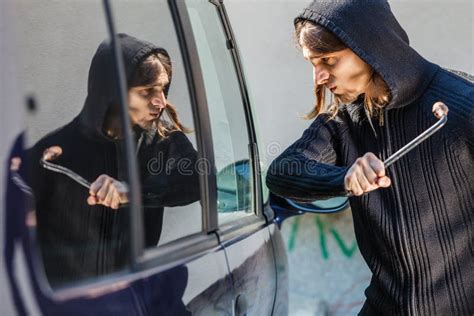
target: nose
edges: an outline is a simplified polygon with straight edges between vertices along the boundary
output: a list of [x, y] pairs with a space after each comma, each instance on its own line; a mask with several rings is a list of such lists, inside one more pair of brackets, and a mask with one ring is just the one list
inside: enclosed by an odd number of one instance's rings
[[327, 83], [328, 80], [330, 76], [329, 72], [325, 67], [321, 66], [313, 66], [313, 81], [315, 85], [321, 85]]
[[151, 102], [152, 105], [159, 108], [160, 109], [162, 109], [166, 107], [166, 100], [165, 96], [163, 92], [161, 92], [161, 93], [157, 95], [152, 97]]

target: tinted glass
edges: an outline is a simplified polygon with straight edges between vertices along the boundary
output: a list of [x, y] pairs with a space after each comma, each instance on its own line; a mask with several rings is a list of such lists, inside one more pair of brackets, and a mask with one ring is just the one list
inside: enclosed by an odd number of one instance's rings
[[[36, 111], [28, 113], [26, 134], [28, 159], [17, 166], [25, 181], [32, 189], [34, 197], [26, 222], [36, 237], [36, 241], [46, 277], [53, 288], [71, 285], [125, 269], [129, 263], [129, 209], [126, 202], [117, 205], [116, 209], [106, 206], [117, 194], [126, 199], [127, 172], [123, 149], [123, 140], [119, 137], [113, 137], [108, 133], [113, 123], [106, 119], [114, 115], [113, 126], [121, 126], [122, 122], [116, 110], [118, 106], [115, 77], [107, 44], [107, 33], [101, 2], [86, 1], [62, 2], [18, 1], [17, 6], [19, 79], [25, 98], [29, 95], [33, 96], [37, 106]], [[97, 189], [94, 194], [90, 194], [92, 182]]]
[[250, 167], [249, 142], [245, 112], [238, 80], [230, 51], [227, 47], [225, 34], [216, 7], [208, 1], [186, 1], [198, 51], [201, 68], [203, 73], [212, 131], [212, 136], [217, 173], [218, 219], [221, 224], [253, 214], [252, 203], [252, 193], [253, 179]]
[[147, 248], [152, 248], [202, 231], [202, 214], [200, 200], [199, 174], [196, 170], [197, 156], [196, 132], [193, 121], [193, 115], [181, 53], [170, 11], [167, 1], [125, 1], [113, 1], [117, 31], [135, 37], [140, 48], [136, 54], [137, 63], [140, 67], [129, 81], [129, 106], [144, 112], [145, 123], [134, 124], [133, 134], [138, 148], [137, 152], [142, 188], [145, 241]]

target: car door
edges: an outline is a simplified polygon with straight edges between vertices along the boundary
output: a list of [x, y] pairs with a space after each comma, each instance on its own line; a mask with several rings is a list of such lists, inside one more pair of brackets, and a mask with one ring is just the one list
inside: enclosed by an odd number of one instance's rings
[[[194, 58], [196, 51], [189, 27], [180, 17], [178, 6], [174, 1], [114, 1], [112, 6], [104, 1], [110, 24], [106, 24], [103, 7], [95, 2], [42, 3], [25, 1], [18, 4], [16, 12], [20, 37], [17, 44], [20, 88], [20, 96], [30, 95], [29, 104], [37, 110], [28, 112], [24, 141], [24, 149], [42, 145], [42, 138], [66, 124], [80, 112], [85, 96], [88, 64], [100, 40], [109, 38], [107, 30], [114, 23], [118, 32], [125, 32], [167, 48], [173, 60], [174, 74], [169, 97], [177, 106], [181, 120], [192, 132], [185, 136], [203, 162], [199, 176], [199, 200], [183, 205], [164, 205], [161, 227], [149, 226], [146, 217], [147, 208], [158, 208], [140, 195], [140, 184], [130, 180], [135, 177], [140, 163], [129, 148], [135, 139], [126, 135], [123, 147], [128, 148], [121, 159], [126, 162], [123, 172], [128, 175], [131, 186], [131, 203], [114, 212], [109, 212], [107, 216], [119, 216], [112, 230], [121, 236], [121, 242], [113, 243], [112, 248], [127, 244], [124, 262], [107, 271], [96, 275], [74, 275], [60, 284], [53, 282], [50, 276], [53, 271], [44, 259], [47, 255], [82, 250], [82, 261], [94, 255], [103, 245], [90, 243], [74, 246], [58, 247], [40, 242], [47, 225], [48, 214], [36, 207], [37, 192], [28, 190], [28, 173], [11, 169], [8, 177], [17, 179], [11, 182], [7, 201], [7, 225], [20, 225], [21, 241], [29, 266], [29, 275], [24, 277], [35, 296], [36, 302], [24, 302], [27, 313], [39, 310], [46, 315], [144, 315], [148, 314], [171, 315], [232, 315], [235, 297], [226, 255], [216, 232], [217, 224], [215, 177], [206, 161], [211, 148], [207, 140], [209, 125], [199, 67]], [[72, 206], [60, 209], [65, 215], [65, 232], [76, 229], [73, 222], [66, 220], [71, 217], [70, 210], [86, 200], [76, 200]], [[145, 244], [144, 235], [153, 228], [161, 230], [160, 238], [155, 245]], [[40, 179], [42, 186], [52, 188], [48, 196], [55, 196], [55, 183]], [[64, 175], [67, 187], [73, 190], [78, 183]], [[87, 153], [78, 152], [71, 159], [87, 160]], [[42, 170], [38, 162], [24, 159], [23, 164], [31, 163]], [[75, 148], [66, 138], [63, 148]], [[12, 277], [11, 284], [26, 283]], [[115, 57], [114, 62], [120, 75], [120, 65]], [[121, 124], [126, 127], [128, 118], [122, 118]], [[27, 155], [19, 153], [14, 157], [21, 158]], [[209, 187], [215, 196], [209, 198]], [[17, 306], [19, 313], [24, 311]]]
[[[263, 207], [257, 142], [243, 72], [240, 65], [237, 48], [223, 2], [219, 1], [184, 1], [190, 19], [202, 70], [211, 126], [214, 162], [216, 174], [217, 195], [218, 233], [221, 242], [224, 246], [232, 277], [234, 289], [235, 311], [237, 315], [268, 315], [275, 314], [274, 305], [277, 289], [276, 261], [269, 226], [270, 221], [264, 216]], [[286, 256], [279, 256], [284, 268], [286, 266]], [[284, 314], [284, 308], [277, 313]], [[280, 233], [273, 230], [276, 235]]]

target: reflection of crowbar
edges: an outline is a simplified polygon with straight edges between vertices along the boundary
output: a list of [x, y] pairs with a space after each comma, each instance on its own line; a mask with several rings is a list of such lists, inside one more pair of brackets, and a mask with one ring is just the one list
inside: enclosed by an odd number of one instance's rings
[[[43, 167], [51, 171], [63, 174], [67, 176], [84, 187], [90, 190], [91, 183], [73, 171], [65, 167], [55, 164], [51, 163], [50, 161], [58, 158], [62, 153], [62, 148], [59, 146], [53, 146], [46, 149], [43, 153], [40, 163]], [[127, 203], [122, 203], [121, 207], [129, 205]], [[148, 205], [144, 207], [149, 207]]]
[[75, 181], [88, 189], [91, 187], [91, 183], [76, 173], [69, 169], [65, 167], [55, 164], [51, 163], [50, 161], [58, 158], [62, 153], [62, 148], [58, 146], [53, 146], [46, 149], [43, 153], [40, 163], [43, 167], [51, 171], [63, 174], [69, 177]]

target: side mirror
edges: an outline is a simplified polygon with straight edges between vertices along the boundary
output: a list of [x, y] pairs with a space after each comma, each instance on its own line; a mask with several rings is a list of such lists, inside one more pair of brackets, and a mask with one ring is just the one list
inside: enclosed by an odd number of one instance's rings
[[309, 203], [301, 203], [271, 194], [270, 197], [270, 205], [275, 213], [275, 218], [274, 220], [280, 228], [282, 222], [287, 218], [297, 215], [300, 215], [306, 213], [310, 213], [325, 214], [338, 212], [344, 210], [350, 205], [347, 197], [337, 197], [325, 200], [319, 200]]
[[[250, 209], [252, 203], [251, 194], [251, 167], [248, 159], [244, 159], [230, 164], [221, 169], [217, 174], [217, 190], [218, 208], [219, 212], [232, 212]], [[325, 200], [319, 200], [309, 203], [301, 203], [274, 195], [270, 193], [270, 206], [275, 213], [275, 222], [279, 225], [287, 218], [292, 216], [299, 215], [306, 213], [335, 213], [346, 209], [349, 206], [348, 197], [337, 197]]]
[[252, 201], [251, 196], [252, 192], [251, 173], [250, 163], [248, 159], [244, 159], [230, 164], [226, 166], [218, 172], [216, 177], [217, 185], [217, 194], [218, 208], [219, 212], [232, 212], [244, 210], [248, 210], [251, 206]]
[[309, 203], [298, 203], [293, 201], [289, 199], [286, 199], [289, 205], [300, 210], [304, 212], [319, 213], [333, 213], [341, 211], [345, 209], [349, 206], [349, 202], [347, 197], [335, 197], [325, 200], [319, 200]]

